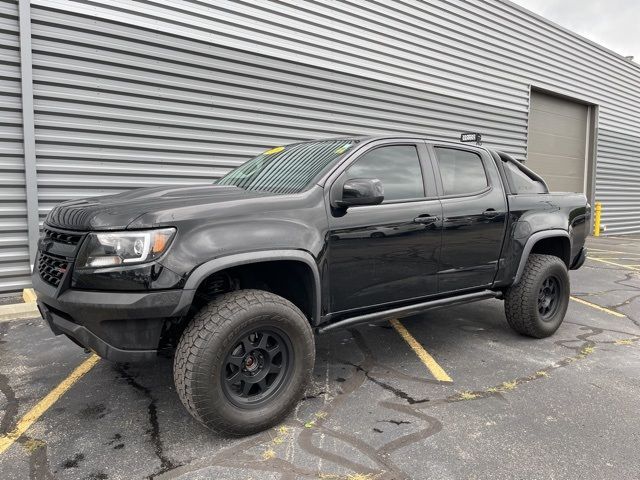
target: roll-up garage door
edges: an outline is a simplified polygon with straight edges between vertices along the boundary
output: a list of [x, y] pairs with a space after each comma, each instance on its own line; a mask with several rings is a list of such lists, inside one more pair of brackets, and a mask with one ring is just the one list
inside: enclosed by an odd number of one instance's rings
[[585, 168], [587, 144], [587, 134], [589, 109], [587, 105], [532, 90], [529, 116], [527, 165], [542, 176], [547, 182], [552, 191], [585, 192]]

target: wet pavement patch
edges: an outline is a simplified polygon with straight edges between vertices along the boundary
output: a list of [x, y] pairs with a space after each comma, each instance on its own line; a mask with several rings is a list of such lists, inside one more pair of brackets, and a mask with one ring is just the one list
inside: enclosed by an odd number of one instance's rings
[[76, 468], [78, 468], [79, 463], [83, 461], [85, 459], [84, 454], [80, 453], [76, 453], [73, 457], [66, 460], [61, 465], [63, 469]]
[[[171, 361], [163, 359], [147, 364], [111, 364], [102, 360], [53, 405], [18, 441], [0, 455], [1, 479], [204, 479], [263, 479], [541, 478], [598, 479], [637, 478], [639, 469], [640, 420], [638, 413], [640, 357], [640, 272], [589, 259], [581, 270], [571, 273], [573, 296], [625, 316], [617, 316], [572, 300], [564, 323], [555, 336], [540, 341], [521, 337], [507, 329], [501, 301], [492, 300], [403, 319], [402, 324], [454, 380], [450, 383], [437, 381], [399, 334], [388, 324], [365, 326], [317, 337], [317, 363], [312, 381], [297, 409], [281, 426], [250, 437], [235, 439], [221, 437], [200, 426], [183, 409], [173, 386]], [[88, 356], [63, 337], [53, 337], [41, 320], [0, 323], [0, 431], [5, 434], [32, 407]], [[640, 241], [628, 239], [590, 239], [596, 258], [630, 257], [612, 262], [640, 266]]]

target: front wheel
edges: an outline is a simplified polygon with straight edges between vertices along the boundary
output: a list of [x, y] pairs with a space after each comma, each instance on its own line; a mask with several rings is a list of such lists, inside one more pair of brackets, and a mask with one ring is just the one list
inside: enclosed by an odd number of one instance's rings
[[552, 335], [560, 326], [565, 316], [568, 305], [570, 293], [570, 282], [566, 266], [562, 260], [556, 256], [537, 254], [531, 254], [527, 260], [523, 274], [519, 282], [508, 289], [505, 296], [505, 313], [509, 325], [520, 334], [537, 338], [543, 338]]
[[174, 378], [177, 390], [183, 404], [194, 417], [208, 427], [221, 433], [232, 435], [246, 435], [266, 429], [280, 422], [292, 409], [300, 398], [311, 375], [315, 358], [314, 338], [309, 322], [296, 306], [287, 300], [274, 294], [258, 290], [239, 290], [219, 297], [202, 308], [195, 316], [185, 330], [178, 344], [174, 361]]

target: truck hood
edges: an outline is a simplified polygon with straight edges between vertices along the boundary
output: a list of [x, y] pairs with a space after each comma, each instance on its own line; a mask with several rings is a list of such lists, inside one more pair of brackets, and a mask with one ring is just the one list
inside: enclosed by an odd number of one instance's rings
[[159, 187], [138, 189], [118, 194], [64, 202], [54, 208], [47, 218], [46, 223], [51, 226], [71, 230], [113, 230], [124, 229], [137, 218], [143, 215], [163, 212], [184, 207], [219, 204], [230, 202], [257, 202], [261, 199], [272, 194], [247, 191], [234, 186], [198, 185], [192, 186]]

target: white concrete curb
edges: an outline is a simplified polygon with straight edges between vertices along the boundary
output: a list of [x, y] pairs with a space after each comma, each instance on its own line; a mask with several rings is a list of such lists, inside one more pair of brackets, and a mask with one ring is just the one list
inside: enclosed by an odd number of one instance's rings
[[37, 298], [33, 289], [25, 289], [23, 292], [23, 298], [25, 303], [21, 303], [5, 305], [0, 305], [0, 322], [5, 322], [18, 319], [34, 318], [40, 316], [36, 303], [36, 298]]
[[39, 317], [40, 315], [35, 302], [31, 302], [27, 303], [4, 305], [0, 306], [0, 322], [7, 322], [15, 319], [19, 319]]

